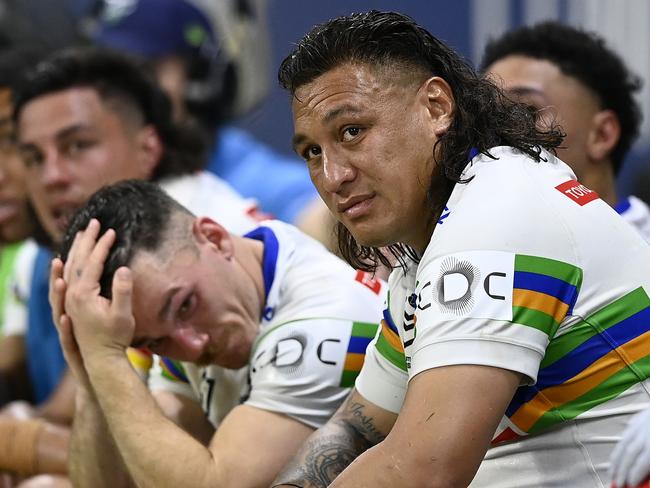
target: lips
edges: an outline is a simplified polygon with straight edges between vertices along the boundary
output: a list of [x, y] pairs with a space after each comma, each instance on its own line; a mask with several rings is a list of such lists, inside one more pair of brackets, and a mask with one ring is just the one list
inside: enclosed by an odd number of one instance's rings
[[62, 232], [66, 231], [79, 206], [77, 205], [68, 204], [64, 206], [60, 206], [52, 210], [52, 215], [56, 223], [57, 228]]
[[19, 208], [17, 204], [11, 203], [5, 204], [0, 204], [0, 224], [3, 224], [14, 218], [18, 213]]
[[341, 214], [345, 215], [350, 218], [355, 218], [366, 214], [370, 207], [375, 196], [376, 195], [373, 193], [358, 195], [345, 199], [337, 204], [337, 211]]

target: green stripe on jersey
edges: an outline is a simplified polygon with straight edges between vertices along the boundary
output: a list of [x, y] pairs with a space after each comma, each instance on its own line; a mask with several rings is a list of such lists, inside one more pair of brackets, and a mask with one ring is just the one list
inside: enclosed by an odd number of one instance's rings
[[551, 259], [534, 256], [522, 255], [515, 255], [515, 271], [528, 272], [551, 276], [566, 282], [579, 288], [582, 281], [582, 270], [575, 266], [559, 261]]
[[551, 316], [541, 311], [525, 307], [513, 306], [513, 317], [512, 322], [528, 326], [537, 329], [551, 337], [553, 337], [559, 326], [559, 323]]
[[376, 343], [376, 348], [379, 353], [386, 359], [394, 365], [403, 371], [407, 373], [406, 360], [405, 356], [403, 352], [396, 351], [384, 337], [382, 332], [382, 334], [380, 334]]
[[641, 311], [650, 305], [650, 299], [643, 288], [639, 287], [594, 313], [585, 320], [573, 325], [569, 331], [553, 339], [546, 350], [545, 356], [540, 365], [540, 370], [552, 364], [597, 334]]
[[562, 422], [574, 419], [585, 412], [616, 397], [629, 388], [650, 377], [650, 356], [646, 356], [617, 372], [591, 390], [574, 400], [552, 409], [543, 415], [530, 429], [529, 434], [534, 434]]
[[352, 327], [351, 336], [358, 337], [374, 338], [377, 332], [378, 324], [374, 323], [354, 322]]

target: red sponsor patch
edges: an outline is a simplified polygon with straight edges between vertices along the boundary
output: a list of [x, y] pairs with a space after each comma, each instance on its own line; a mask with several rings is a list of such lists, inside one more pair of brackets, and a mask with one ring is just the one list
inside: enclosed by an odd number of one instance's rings
[[599, 198], [599, 196], [595, 191], [591, 190], [582, 184], [575, 180], [569, 180], [555, 187], [556, 189], [578, 204], [582, 206], [590, 202]]
[[358, 270], [356, 274], [355, 279], [357, 281], [368, 288], [373, 292], [378, 295], [379, 295], [382, 286], [381, 281], [372, 277], [369, 273], [359, 270]]
[[508, 427], [498, 436], [492, 440], [491, 444], [492, 446], [517, 439], [521, 436]]

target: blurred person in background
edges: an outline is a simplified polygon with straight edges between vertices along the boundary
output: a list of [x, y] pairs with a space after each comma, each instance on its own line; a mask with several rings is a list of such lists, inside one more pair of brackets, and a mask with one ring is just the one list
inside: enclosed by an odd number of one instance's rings
[[171, 96], [176, 116], [181, 119], [189, 118], [200, 125], [211, 145], [208, 168], [228, 182], [242, 195], [255, 198], [263, 209], [279, 219], [293, 224], [327, 245], [332, 246], [333, 219], [318, 197], [302, 161], [276, 153], [249, 134], [231, 125], [236, 118], [250, 112], [265, 96], [269, 82], [268, 63], [270, 53], [266, 22], [266, 0], [142, 0], [114, 1], [107, 0], [94, 39], [99, 44], [140, 56], [149, 60], [161, 84]]
[[[10, 387], [5, 401], [10, 401], [0, 412], [0, 422], [3, 426], [15, 423], [12, 419], [30, 417], [35, 410], [28, 403], [33, 397], [31, 382], [28, 376], [25, 337], [28, 319], [27, 309], [35, 260], [38, 250], [36, 243], [30, 237], [43, 233], [28, 201], [26, 168], [19, 154], [14, 123], [12, 119], [12, 96], [22, 80], [24, 72], [34, 66], [43, 53], [39, 47], [9, 47], [0, 51], [0, 285], [2, 289], [0, 293], [0, 380]], [[44, 460], [43, 469], [56, 471], [56, 463], [63, 458], [60, 439], [66, 439], [66, 432], [54, 424], [43, 425], [41, 438], [45, 441], [38, 446], [40, 457]], [[21, 482], [20, 478], [6, 472], [0, 474], [0, 487], [11, 487]], [[11, 466], [12, 462], [5, 453], [0, 460], [0, 470]], [[37, 414], [47, 419], [50, 415], [48, 404], [44, 404]], [[1, 435], [2, 442], [15, 444], [15, 440]], [[26, 487], [32, 486], [31, 481], [23, 481], [20, 486]]]
[[36, 244], [30, 240], [35, 228], [35, 218], [28, 202], [25, 167], [18, 153], [12, 116], [12, 93], [23, 72], [35, 62], [39, 54], [36, 49], [6, 47], [0, 51], [0, 407], [15, 398], [27, 399], [31, 396], [25, 371], [25, 350], [24, 337], [27, 317], [26, 310], [27, 292], [31, 278], [31, 269], [36, 250]]
[[[621, 197], [616, 191], [616, 178], [627, 154], [638, 136], [642, 115], [640, 107], [634, 96], [641, 88], [641, 81], [630, 72], [621, 58], [596, 34], [556, 22], [549, 21], [514, 30], [489, 42], [484, 52], [481, 69], [503, 87], [511, 97], [528, 105], [541, 115], [540, 123], [557, 123], [567, 135], [557, 154], [575, 171], [578, 180], [597, 193], [650, 242], [650, 209], [646, 203], [636, 196]], [[615, 487], [636, 486], [650, 475], [650, 409], [632, 418], [611, 458], [611, 470]]]
[[[205, 162], [202, 140], [196, 132], [174, 122], [170, 100], [154, 81], [136, 63], [122, 55], [93, 48], [74, 48], [48, 56], [29, 72], [15, 96], [14, 117], [20, 154], [27, 166], [28, 193], [39, 221], [47, 235], [47, 244], [54, 249], [60, 243], [69, 218], [96, 191], [105, 185], [133, 177], [159, 182], [173, 197], [198, 213], [214, 216], [235, 233], [243, 233], [255, 227], [257, 211], [254, 202], [244, 199], [216, 176], [202, 170]], [[48, 420], [64, 425], [70, 425], [74, 410], [74, 380], [68, 374], [52, 319], [48, 296], [49, 267], [52, 255], [46, 248], [37, 253], [28, 306], [27, 358], [36, 404], [48, 404]], [[47, 472], [48, 463], [39, 456], [38, 447], [46, 442], [40, 420], [18, 420], [9, 427], [17, 435], [33, 436], [34, 452], [22, 453], [16, 470], [25, 474], [66, 471], [67, 449], [63, 449], [55, 467]], [[41, 409], [23, 409], [14, 418], [39, 417]], [[68, 429], [59, 437], [60, 445], [67, 446]], [[9, 436], [0, 437], [0, 442], [9, 442]]]
[[650, 242], [650, 207], [636, 196], [623, 197], [617, 194], [616, 180], [625, 158], [638, 135], [642, 116], [640, 107], [635, 97], [641, 86], [641, 81], [630, 72], [619, 55], [606, 45], [603, 39], [593, 33], [552, 21], [514, 30], [488, 43], [481, 64], [482, 71], [500, 84], [511, 97], [528, 105], [540, 114], [540, 124], [557, 123], [566, 135], [564, 142], [557, 152], [559, 157], [571, 166], [579, 181], [597, 193]]

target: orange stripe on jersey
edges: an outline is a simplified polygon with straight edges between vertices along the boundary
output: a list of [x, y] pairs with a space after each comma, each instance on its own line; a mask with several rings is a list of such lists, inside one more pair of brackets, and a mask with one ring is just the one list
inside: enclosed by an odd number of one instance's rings
[[381, 334], [386, 340], [392, 348], [399, 352], [403, 352], [404, 351], [402, 343], [397, 333], [394, 332], [388, 325], [386, 321], [383, 318], [381, 321], [382, 330]]
[[347, 353], [344, 365], [344, 370], [360, 371], [362, 367], [364, 362], [365, 354], [357, 353]]
[[547, 294], [531, 290], [521, 289], [513, 289], [513, 306], [524, 307], [530, 309], [534, 309], [553, 317], [556, 322], [560, 323], [566, 315], [570, 306], [557, 298]]
[[[509, 419], [520, 429], [527, 432], [544, 414], [552, 408], [562, 405], [587, 393], [607, 379], [630, 364], [648, 355], [648, 342], [650, 342], [650, 332], [646, 332], [616, 349], [612, 350], [581, 372], [562, 384], [544, 389], [530, 401], [523, 405]], [[625, 357], [625, 361], [620, 358]]]

